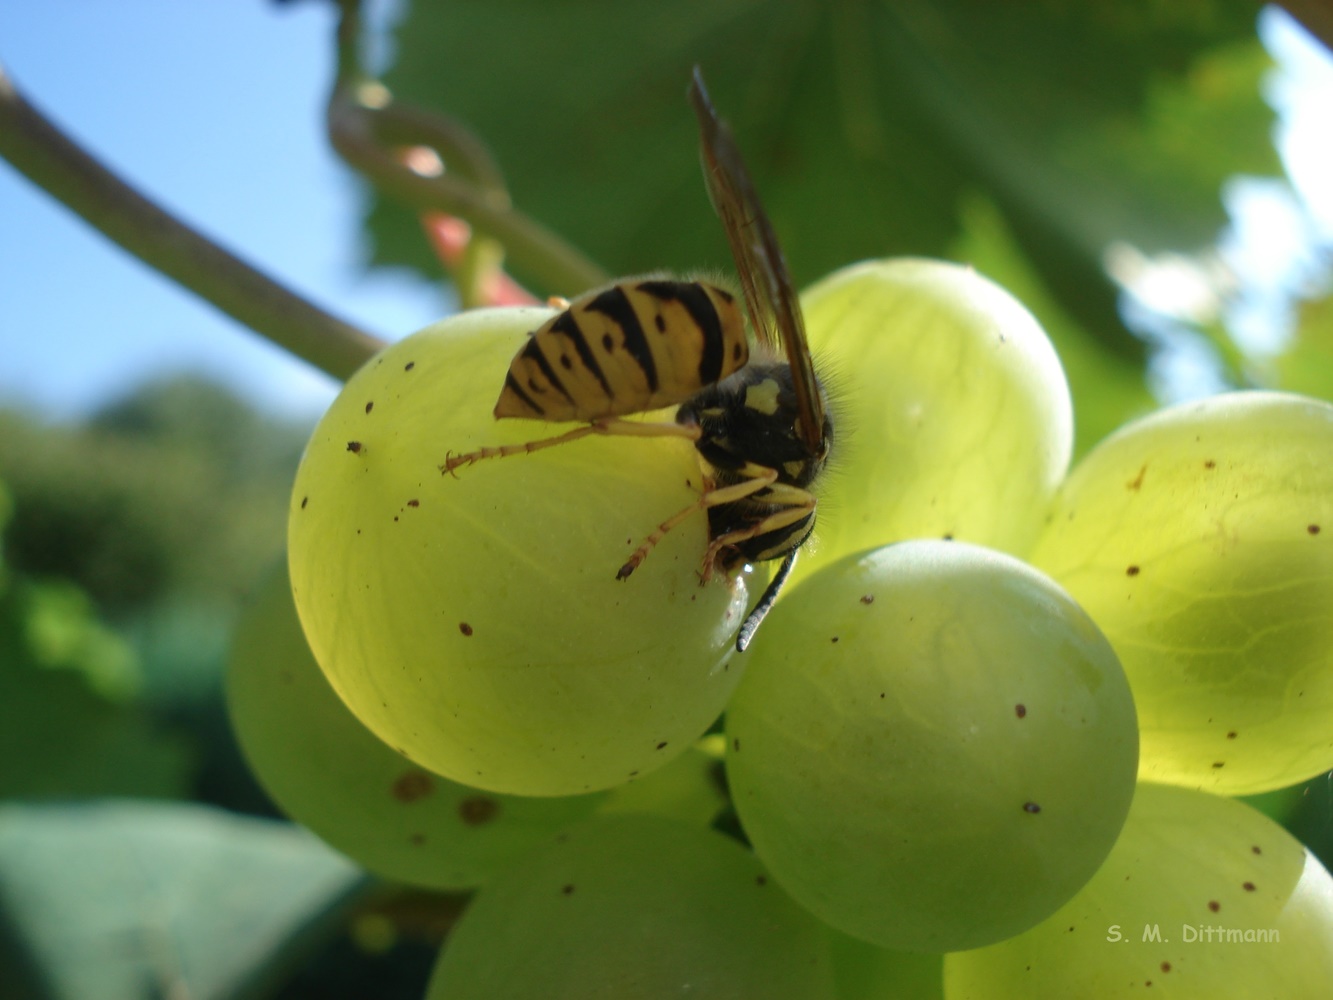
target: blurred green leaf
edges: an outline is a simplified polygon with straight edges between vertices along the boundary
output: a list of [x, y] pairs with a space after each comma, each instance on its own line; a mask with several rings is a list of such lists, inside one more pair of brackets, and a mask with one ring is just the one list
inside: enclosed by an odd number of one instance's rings
[[[693, 63], [702, 65], [717, 103], [733, 124], [800, 285], [855, 259], [896, 254], [942, 255], [957, 237], [960, 194], [976, 189], [1000, 207], [1031, 265], [1060, 306], [1088, 331], [1111, 342], [1126, 341], [1100, 261], [1103, 248], [1117, 238], [1151, 249], [1192, 246], [1211, 239], [1224, 220], [1218, 190], [1231, 174], [1277, 172], [1270, 136], [1272, 117], [1256, 86], [1267, 60], [1255, 38], [1255, 5], [1229, 0], [1148, 4], [1059, 0], [1023, 5], [967, 0], [799, 0], [678, 0], [649, 6], [590, 0], [551, 4], [525, 0], [459, 0], [446, 4], [414, 3], [396, 34], [396, 62], [385, 79], [400, 96], [458, 115], [492, 144], [519, 206], [574, 241], [615, 273], [725, 266], [729, 257], [699, 181], [694, 123], [682, 95]], [[370, 219], [375, 261], [435, 271], [413, 215], [376, 200]]]
[[[0, 480], [0, 541], [1, 539], [13, 512], [13, 501], [10, 492], [4, 483]], [[0, 591], [2, 593], [5, 581], [3, 553], [3, 547], [0, 547]]]
[[360, 872], [305, 832], [286, 824], [242, 818], [199, 806], [108, 803], [61, 806], [7, 806], [0, 808], [0, 960], [0, 994], [10, 1000], [143, 1000], [150, 997], [237, 998], [252, 994], [325, 933], [364, 882]]
[[128, 646], [95, 618], [87, 598], [70, 584], [38, 584], [18, 579], [0, 598], [0, 798], [44, 798], [95, 795], [184, 796], [194, 767], [191, 753], [183, 739], [154, 725], [142, 706], [127, 700], [139, 681], [137, 662]]
[[0, 411], [0, 473], [13, 493], [15, 510], [4, 537], [9, 565], [34, 577], [62, 576], [84, 588], [113, 617], [177, 591], [200, 600], [233, 608], [282, 546], [290, 481], [308, 432], [267, 420], [226, 391], [193, 378], [146, 386], [81, 426], [45, 425], [17, 413]]
[[22, 641], [34, 665], [42, 668], [72, 670], [80, 674], [91, 688], [108, 700], [125, 701], [138, 690], [141, 678], [133, 652], [122, 639], [95, 619], [92, 604], [86, 593], [70, 583], [53, 581], [26, 585], [13, 599], [19, 604], [16, 610], [23, 632]]
[[1272, 371], [1268, 380], [1280, 388], [1324, 399], [1333, 399], [1333, 295], [1302, 303], [1298, 313], [1296, 327], [1285, 349], [1271, 364]]

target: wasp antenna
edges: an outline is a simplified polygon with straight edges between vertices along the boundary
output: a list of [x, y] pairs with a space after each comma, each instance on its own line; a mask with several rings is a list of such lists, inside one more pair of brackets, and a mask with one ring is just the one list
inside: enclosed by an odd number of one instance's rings
[[759, 627], [770, 611], [795, 564], [798, 550], [792, 550], [787, 555], [757, 604], [744, 621], [737, 635], [736, 648], [738, 652], [744, 652], [751, 642]]

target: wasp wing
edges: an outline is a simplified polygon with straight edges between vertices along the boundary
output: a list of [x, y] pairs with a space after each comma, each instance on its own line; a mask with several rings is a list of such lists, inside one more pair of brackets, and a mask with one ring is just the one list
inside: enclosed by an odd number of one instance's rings
[[775, 232], [761, 204], [729, 127], [720, 119], [706, 91], [700, 70], [695, 66], [689, 97], [700, 124], [703, 167], [709, 194], [728, 239], [755, 334], [770, 352], [781, 348], [791, 367], [797, 401], [800, 437], [814, 455], [820, 450], [824, 424], [823, 402], [817, 386], [799, 302]]

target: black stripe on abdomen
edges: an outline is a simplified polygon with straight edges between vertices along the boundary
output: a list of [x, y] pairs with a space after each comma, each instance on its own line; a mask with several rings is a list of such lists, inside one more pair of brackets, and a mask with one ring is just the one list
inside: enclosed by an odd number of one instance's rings
[[655, 360], [643, 329], [628, 297], [619, 286], [611, 288], [599, 295], [586, 306], [586, 310], [600, 312], [617, 324], [624, 336], [624, 347], [642, 370], [651, 393], [658, 390], [658, 378]]
[[539, 414], [545, 414], [545, 409], [529, 395], [513, 376], [511, 371], [506, 377], [505, 387], [516, 395], [527, 405]]
[[717, 382], [721, 376], [724, 359], [724, 340], [721, 322], [715, 307], [708, 295], [697, 282], [645, 281], [636, 286], [641, 290], [659, 300], [680, 302], [687, 311], [702, 335], [702, 348], [698, 365], [699, 385], [706, 386]]
[[530, 339], [523, 352], [524, 356], [536, 364], [548, 382], [557, 390], [572, 404], [577, 405], [571, 394], [564, 386], [544, 355], [535, 339]]
[[565, 311], [552, 323], [551, 330], [567, 337], [572, 342], [582, 364], [598, 381], [608, 399], [614, 398], [614, 393], [575, 318], [572, 311]]

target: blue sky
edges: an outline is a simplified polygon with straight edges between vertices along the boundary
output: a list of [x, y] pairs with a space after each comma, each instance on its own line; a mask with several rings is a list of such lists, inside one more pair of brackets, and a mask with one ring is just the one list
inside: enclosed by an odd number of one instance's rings
[[[398, 337], [446, 313], [450, 304], [439, 288], [406, 274], [362, 274], [356, 182], [327, 149], [321, 128], [324, 93], [331, 75], [333, 12], [327, 3], [274, 4], [263, 0], [44, 0], [0, 4], [0, 59], [25, 93], [86, 147], [164, 206], [318, 304], [382, 336]], [[52, 418], [77, 417], [154, 375], [185, 369], [209, 373], [240, 389], [249, 399], [280, 413], [313, 417], [332, 397], [336, 385], [124, 254], [0, 162], [0, 406], [22, 405]], [[1236, 324], [1273, 337], [1295, 274], [1310, 272], [1313, 248], [1328, 245], [1333, 229], [1333, 133], [1326, 121], [1333, 99], [1333, 64], [1326, 53], [1272, 10], [1263, 17], [1265, 41], [1284, 63], [1268, 90], [1284, 119], [1277, 135], [1301, 199], [1282, 183], [1237, 181], [1226, 192], [1238, 223], [1222, 238], [1221, 249], [1260, 284], [1244, 292]]]
[[[331, 72], [332, 5], [321, 3], [278, 5], [260, 0], [43, 0], [0, 4], [0, 59], [27, 96], [86, 148], [165, 207], [310, 299], [381, 336], [398, 337], [446, 313], [449, 304], [438, 288], [407, 276], [361, 275], [357, 196], [351, 176], [329, 152], [322, 134], [322, 104]], [[76, 417], [154, 374], [186, 369], [211, 373], [277, 412], [315, 416], [333, 395], [336, 385], [129, 257], [0, 161], [0, 406], [25, 405], [51, 417]]]

